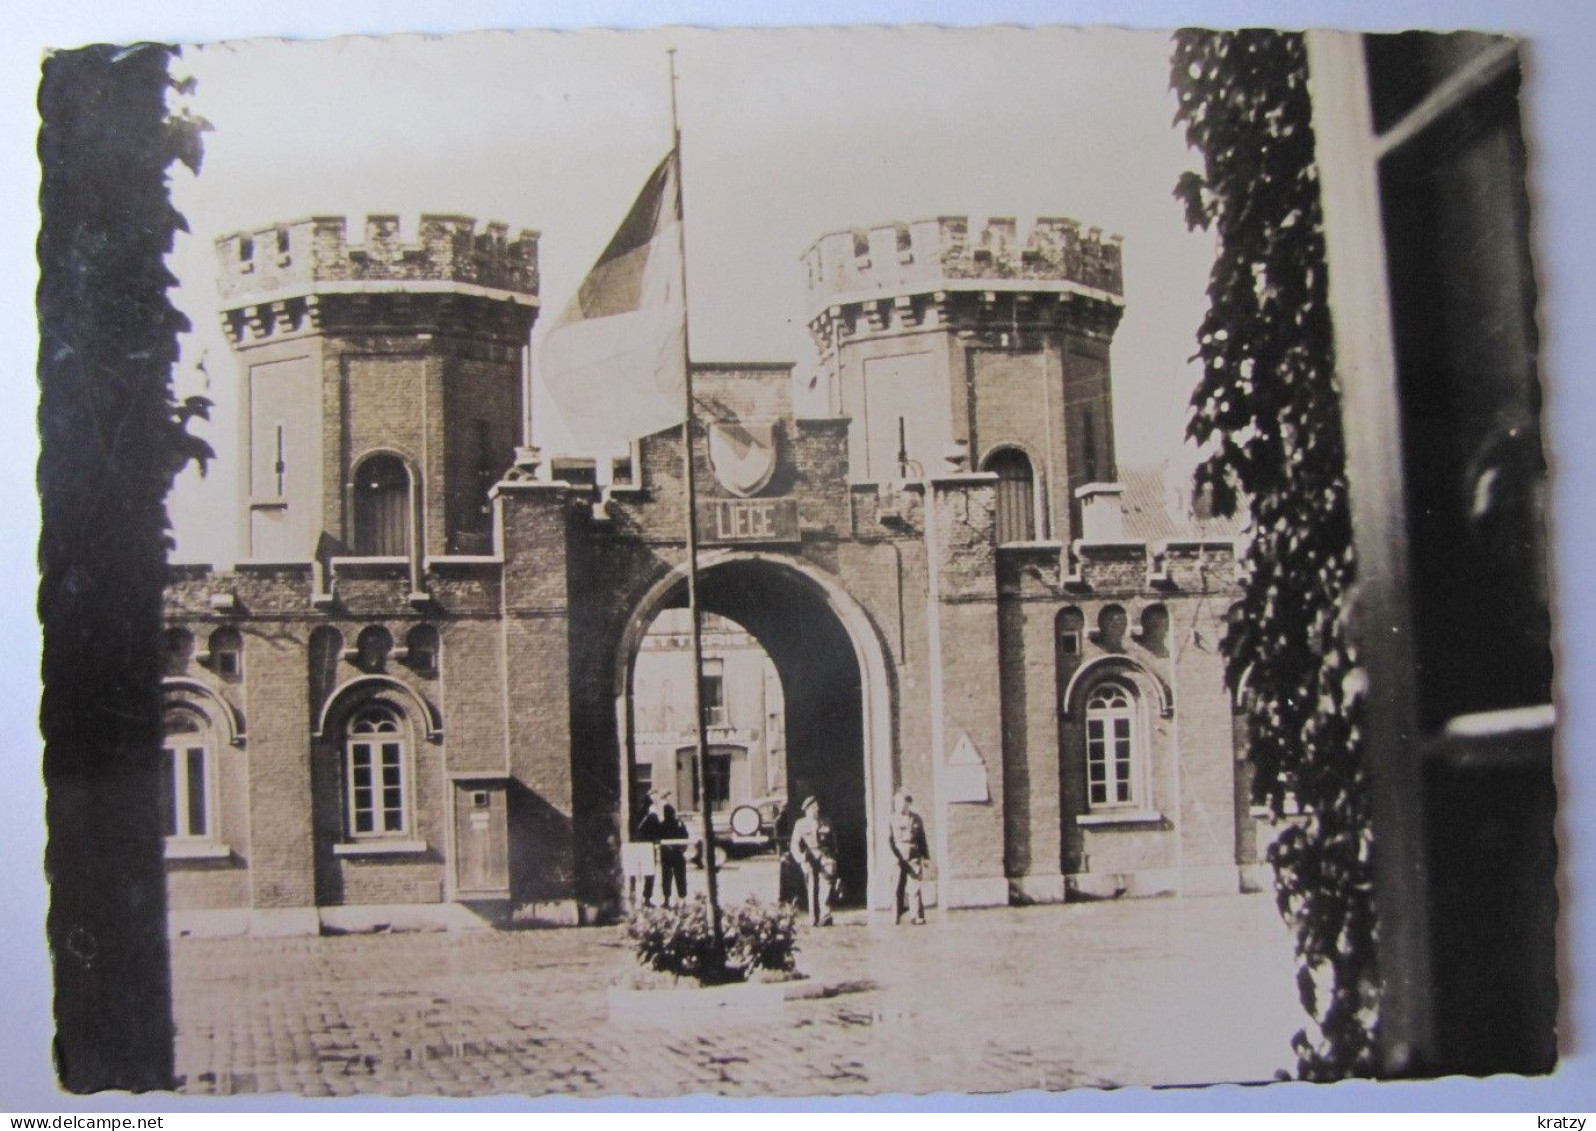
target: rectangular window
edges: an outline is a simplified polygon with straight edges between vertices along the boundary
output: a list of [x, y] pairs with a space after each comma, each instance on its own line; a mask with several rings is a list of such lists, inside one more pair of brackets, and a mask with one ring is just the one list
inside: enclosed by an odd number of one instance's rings
[[1107, 762], [1103, 720], [1088, 720], [1087, 732], [1088, 791], [1090, 804], [1095, 805], [1107, 804], [1108, 799], [1106, 766]]
[[368, 743], [354, 743], [351, 748], [351, 802], [353, 817], [353, 831], [357, 834], [369, 834], [375, 832], [373, 790], [372, 745]]
[[186, 795], [186, 835], [200, 837], [208, 836], [209, 828], [206, 799], [206, 750], [201, 747], [188, 747], [185, 752], [186, 756], [183, 771], [183, 779]]
[[1082, 409], [1082, 430], [1085, 477], [1087, 482], [1098, 482], [1098, 464], [1097, 441], [1094, 413], [1090, 407]]
[[633, 765], [631, 783], [631, 802], [634, 820], [634, 828], [636, 822], [647, 809], [647, 800], [654, 788], [654, 768], [652, 763], [639, 763]]
[[401, 747], [396, 743], [385, 743], [382, 747], [382, 828], [384, 832], [403, 832], [403, 818], [404, 814], [402, 784]]
[[208, 749], [202, 746], [176, 747], [163, 747], [164, 770], [167, 786], [162, 798], [163, 831], [166, 836], [193, 839], [207, 838], [211, 835], [209, 783]]
[[711, 753], [708, 757], [707, 766], [707, 788], [712, 812], [724, 812], [729, 805], [731, 798], [731, 755]]
[[724, 680], [721, 674], [705, 674], [702, 681], [702, 692], [705, 723], [709, 726], [728, 726], [727, 713], [724, 695]]
[[406, 831], [402, 745], [396, 742], [353, 742], [350, 748], [350, 782], [351, 828], [356, 835], [379, 835]]
[[1135, 803], [1133, 742], [1131, 720], [1123, 718], [1106, 719], [1094, 718], [1087, 721], [1088, 802], [1090, 806], [1123, 806]]
[[491, 518], [492, 507], [489, 495], [503, 469], [495, 457], [493, 440], [489, 424], [485, 419], [475, 419], [473, 423], [476, 469], [476, 495], [474, 503], [465, 516], [465, 525], [470, 529], [484, 529]]

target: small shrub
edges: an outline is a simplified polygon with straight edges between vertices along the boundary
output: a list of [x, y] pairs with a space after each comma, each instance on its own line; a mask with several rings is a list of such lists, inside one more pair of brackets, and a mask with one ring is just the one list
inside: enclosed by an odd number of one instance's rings
[[639, 964], [649, 969], [676, 976], [712, 980], [724, 975], [726, 947], [716, 947], [712, 934], [707, 900], [699, 898], [667, 908], [642, 907], [633, 912], [627, 923], [627, 936], [633, 943]]
[[771, 906], [751, 897], [742, 905], [722, 912], [721, 946], [714, 946], [707, 900], [699, 897], [669, 908], [637, 908], [627, 920], [626, 932], [641, 966], [660, 973], [711, 982], [745, 979], [752, 971], [792, 972], [797, 938], [795, 909], [784, 906]]
[[728, 928], [732, 941], [729, 962], [747, 972], [758, 970], [784, 972], [793, 971], [797, 946], [796, 909], [790, 905], [768, 905], [752, 897], [729, 912], [723, 925]]

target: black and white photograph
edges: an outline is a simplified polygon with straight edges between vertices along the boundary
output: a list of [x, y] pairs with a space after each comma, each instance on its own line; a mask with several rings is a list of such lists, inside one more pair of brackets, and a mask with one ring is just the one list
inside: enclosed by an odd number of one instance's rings
[[1569, 1044], [1559, 889], [1558, 599], [1545, 390], [1539, 232], [1527, 114], [1534, 43], [1500, 31], [881, 26], [532, 30], [63, 45], [39, 69], [39, 621], [54, 1070], [61, 1089], [207, 1097], [854, 1098], [1554, 1073]]

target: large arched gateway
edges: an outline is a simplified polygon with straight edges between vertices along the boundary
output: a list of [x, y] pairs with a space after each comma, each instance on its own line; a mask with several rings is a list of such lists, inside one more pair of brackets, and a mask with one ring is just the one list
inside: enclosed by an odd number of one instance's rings
[[[784, 692], [786, 753], [784, 795], [794, 802], [815, 794], [837, 829], [843, 888], [878, 908], [888, 905], [891, 879], [884, 874], [885, 845], [880, 841], [889, 790], [881, 785], [895, 780], [891, 726], [891, 691], [881, 642], [867, 615], [834, 578], [800, 559], [758, 552], [717, 551], [706, 554], [700, 564], [699, 592], [702, 609], [743, 625], [758, 641], [775, 665]], [[633, 609], [616, 656], [615, 700], [621, 764], [634, 763], [636, 734], [633, 688], [635, 661], [645, 630], [660, 610], [685, 604], [685, 568], [678, 567], [654, 583]], [[632, 813], [637, 801], [629, 795], [631, 776], [623, 772], [620, 813]]]

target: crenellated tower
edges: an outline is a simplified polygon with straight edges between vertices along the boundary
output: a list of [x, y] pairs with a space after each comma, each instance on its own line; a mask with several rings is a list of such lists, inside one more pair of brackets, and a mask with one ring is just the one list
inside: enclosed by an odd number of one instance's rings
[[804, 253], [810, 326], [834, 414], [850, 418], [850, 473], [855, 482], [882, 482], [942, 473], [949, 452], [966, 451], [970, 468], [999, 474], [1001, 541], [1069, 541], [1081, 533], [1081, 504], [1091, 485], [1112, 483], [1116, 477], [1109, 348], [1124, 307], [1120, 238], [1063, 217], [1040, 217], [1024, 232], [1013, 218], [990, 218], [975, 232], [967, 216], [943, 216], [824, 234]]
[[217, 239], [223, 326], [240, 361], [241, 547], [248, 561], [304, 562], [330, 555], [409, 559], [417, 567], [427, 557], [488, 552], [491, 533], [488, 493], [525, 439], [527, 348], [539, 305], [538, 232], [525, 230], [512, 240], [507, 226], [455, 215], [422, 215], [412, 227], [394, 215], [372, 215], [357, 234], [339, 217], [315, 217], [227, 235]]

